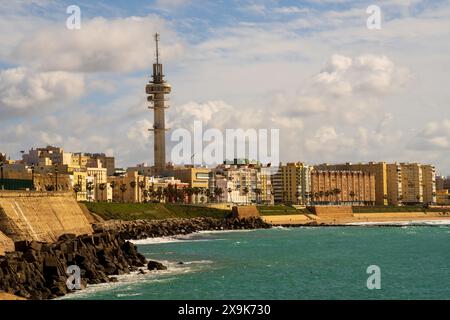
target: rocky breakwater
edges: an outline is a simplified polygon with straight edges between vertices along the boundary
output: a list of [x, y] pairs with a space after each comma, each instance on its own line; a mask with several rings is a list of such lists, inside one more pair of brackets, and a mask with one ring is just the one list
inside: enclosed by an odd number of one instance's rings
[[235, 230], [248, 229], [256, 229], [269, 228], [272, 226], [265, 222], [259, 217], [255, 217], [239, 219], [217, 219], [206, 217], [200, 217], [202, 218], [180, 219], [152, 220], [118, 221], [116, 220], [111, 220], [100, 223], [93, 224], [93, 228], [95, 233], [114, 231], [119, 233], [121, 237], [131, 240], [137, 240], [141, 239], [159, 237], [180, 235], [203, 231]]
[[77, 236], [70, 234], [61, 235], [55, 243], [46, 243], [35, 241], [21, 241], [15, 242], [15, 251], [7, 252], [4, 256], [0, 256], [0, 291], [31, 299], [52, 299], [70, 292], [67, 285], [70, 274], [66, 274], [69, 266], [75, 265], [80, 268], [81, 284], [83, 288], [88, 284], [95, 284], [116, 281], [115, 275], [125, 274], [134, 271], [143, 270], [139, 268], [146, 266], [149, 270], [164, 269], [164, 266], [146, 261], [145, 257], [137, 252], [136, 246], [126, 240], [166, 236], [171, 236], [209, 230], [230, 230], [268, 228], [271, 226], [258, 218], [236, 219], [223, 220], [210, 218], [195, 218], [191, 219], [170, 219], [158, 221], [141, 220], [137, 221], [108, 221], [93, 225], [94, 234]]
[[114, 275], [129, 273], [145, 265], [146, 261], [145, 257], [138, 253], [135, 246], [113, 231], [109, 231], [92, 235], [76, 236], [69, 234], [61, 236], [55, 243], [43, 243], [35, 241], [24, 241], [16, 242], [16, 251], [8, 253], [4, 256], [0, 256], [0, 290], [9, 293], [29, 299], [52, 299], [70, 292], [67, 285], [68, 276], [68, 266], [75, 265], [80, 268], [81, 284], [83, 288], [88, 284], [94, 284], [115, 281]]

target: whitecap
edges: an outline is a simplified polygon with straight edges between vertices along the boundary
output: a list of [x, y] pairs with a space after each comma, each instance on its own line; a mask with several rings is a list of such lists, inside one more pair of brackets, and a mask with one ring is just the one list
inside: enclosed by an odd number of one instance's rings
[[141, 293], [119, 293], [115, 295], [120, 298], [123, 297], [130, 297], [139, 296], [143, 294]]
[[450, 220], [412, 220], [410, 221], [395, 221], [373, 222], [355, 222], [346, 224], [346, 225], [351, 226], [370, 226], [383, 225], [402, 226], [406, 227], [411, 226], [427, 226], [450, 225]]

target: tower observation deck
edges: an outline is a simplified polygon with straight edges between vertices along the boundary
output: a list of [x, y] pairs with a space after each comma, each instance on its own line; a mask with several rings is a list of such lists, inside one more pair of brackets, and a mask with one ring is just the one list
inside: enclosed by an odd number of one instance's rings
[[162, 174], [166, 167], [165, 140], [165, 135], [167, 130], [165, 127], [165, 109], [169, 107], [166, 104], [166, 95], [171, 93], [171, 86], [164, 80], [163, 67], [160, 62], [159, 51], [159, 35], [157, 32], [154, 37], [156, 46], [156, 63], [153, 64], [153, 72], [152, 79], [146, 86], [146, 92], [148, 95], [147, 99], [150, 104], [149, 109], [153, 109], [154, 113], [154, 121], [153, 128], [149, 130], [154, 132], [154, 158], [155, 174]]

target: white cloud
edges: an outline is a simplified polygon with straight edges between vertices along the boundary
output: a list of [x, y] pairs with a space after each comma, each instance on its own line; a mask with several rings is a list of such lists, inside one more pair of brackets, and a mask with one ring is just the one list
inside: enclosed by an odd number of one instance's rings
[[424, 129], [418, 133], [414, 140], [409, 143], [410, 147], [414, 149], [418, 149], [431, 150], [429, 149], [439, 150], [440, 149], [449, 152], [450, 144], [450, 119], [444, 119], [440, 121], [435, 121], [427, 123]]
[[163, 33], [161, 50], [164, 61], [169, 61], [182, 52], [182, 46], [175, 33], [171, 31], [164, 19], [152, 15], [145, 17], [131, 17], [109, 20], [101, 17], [90, 20], [83, 20], [81, 30], [69, 30], [63, 27], [52, 25], [46, 28], [42, 28], [24, 38], [14, 51], [11, 60], [43, 70], [52, 70], [84, 72], [113, 71], [129, 71], [149, 69], [154, 60], [154, 48], [153, 33], [158, 32]]
[[294, 6], [289, 6], [285, 7], [277, 7], [273, 10], [275, 13], [288, 14], [293, 14], [306, 13], [310, 12], [310, 10], [306, 8], [301, 8]]
[[384, 55], [381, 56], [370, 54], [359, 56], [353, 59], [342, 55], [333, 55], [324, 70], [317, 75], [315, 79], [316, 83], [321, 90], [325, 90], [334, 95], [339, 96], [348, 96], [357, 93], [361, 93], [367, 95], [376, 95], [390, 93], [398, 89], [408, 81], [409, 74], [406, 69], [395, 66], [394, 62]]
[[0, 113], [17, 112], [27, 112], [35, 110], [41, 110], [52, 106], [57, 103], [67, 102], [81, 96], [85, 91], [85, 87], [84, 78], [81, 74], [58, 71], [50, 72], [35, 72], [26, 68], [13, 68], [0, 71]]

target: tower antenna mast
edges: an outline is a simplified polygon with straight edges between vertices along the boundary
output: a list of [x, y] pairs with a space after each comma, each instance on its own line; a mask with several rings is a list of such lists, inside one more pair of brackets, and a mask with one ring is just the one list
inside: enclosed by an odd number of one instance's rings
[[165, 135], [167, 130], [165, 126], [165, 109], [169, 107], [165, 103], [168, 99], [165, 97], [171, 93], [171, 86], [164, 80], [163, 67], [159, 60], [159, 43], [160, 37], [159, 33], [155, 33], [154, 38], [156, 46], [156, 63], [153, 64], [153, 70], [152, 79], [146, 86], [146, 93], [148, 94], [147, 101], [151, 104], [148, 109], [153, 109], [154, 113], [154, 121], [153, 128], [149, 130], [154, 131], [154, 163], [155, 175], [162, 175], [166, 169], [165, 140]]
[[160, 36], [159, 33], [155, 33], [155, 36], [154, 36], [156, 44], [156, 64], [159, 64], [159, 40]]

